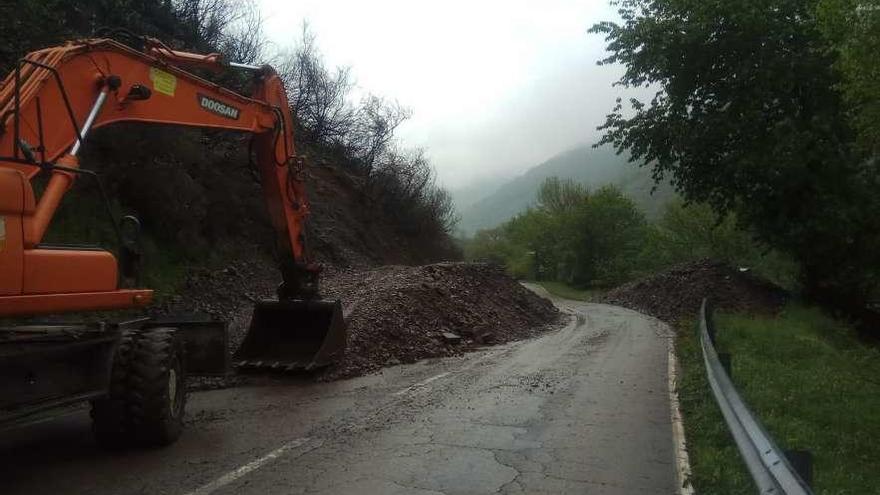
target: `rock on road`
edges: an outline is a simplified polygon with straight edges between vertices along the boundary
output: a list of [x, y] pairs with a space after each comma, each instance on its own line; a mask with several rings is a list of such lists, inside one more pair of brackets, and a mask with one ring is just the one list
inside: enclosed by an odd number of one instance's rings
[[578, 493], [601, 494], [675, 494], [676, 490], [667, 372], [668, 328], [657, 320], [614, 306], [555, 300], [571, 317], [569, 325], [536, 338], [453, 357], [388, 368], [379, 374], [334, 383], [299, 382], [192, 393], [190, 397], [187, 429], [178, 443], [163, 449], [109, 453], [98, 450], [90, 436], [87, 412], [81, 411], [0, 435], [0, 461], [3, 467], [2, 491], [5, 495], [43, 493], [87, 494], [359, 494]]

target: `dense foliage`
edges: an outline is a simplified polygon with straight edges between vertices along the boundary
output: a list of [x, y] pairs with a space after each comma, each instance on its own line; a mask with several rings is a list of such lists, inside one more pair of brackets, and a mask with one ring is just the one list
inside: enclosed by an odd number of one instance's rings
[[648, 102], [632, 99], [628, 109], [621, 102], [608, 117], [603, 141], [629, 152], [634, 160], [651, 164], [656, 179], [669, 178], [687, 200], [707, 203], [719, 214], [731, 212], [763, 241], [798, 260], [807, 294], [838, 306], [862, 306], [877, 285], [880, 266], [880, 217], [874, 214], [878, 181], [877, 161], [860, 146], [847, 103], [840, 91], [843, 80], [832, 45], [823, 35], [816, 17], [817, 0], [780, 0], [760, 1], [620, 0], [621, 23], [604, 22], [593, 27], [593, 31], [605, 34], [610, 55], [603, 63], [620, 63], [626, 68], [620, 86], [657, 88], [656, 95]]
[[819, 0], [818, 16], [823, 33], [831, 40], [834, 51], [839, 55], [837, 65], [844, 77], [841, 87], [849, 104], [853, 119], [861, 135], [862, 144], [874, 155], [880, 152], [880, 58], [876, 55], [880, 49], [880, 0]]
[[609, 286], [629, 278], [634, 268], [645, 237], [645, 218], [632, 202], [613, 187], [608, 186], [592, 191], [573, 181], [552, 177], [545, 180], [539, 192], [537, 205], [520, 214], [496, 229], [480, 231], [468, 244], [468, 257], [504, 263], [513, 274], [520, 277], [559, 281], [580, 286]]
[[680, 200], [671, 201], [657, 220], [648, 222], [631, 200], [611, 185], [590, 191], [577, 182], [551, 177], [542, 184], [536, 205], [496, 228], [479, 231], [467, 244], [466, 255], [472, 259], [491, 261], [505, 266], [517, 277], [559, 282], [582, 288], [600, 288], [613, 285], [684, 262], [707, 258], [723, 261], [733, 266], [747, 268], [786, 288], [797, 289], [797, 265], [788, 257], [756, 240], [752, 233], [743, 229], [733, 214], [720, 217], [707, 205], [697, 204], [686, 205]]

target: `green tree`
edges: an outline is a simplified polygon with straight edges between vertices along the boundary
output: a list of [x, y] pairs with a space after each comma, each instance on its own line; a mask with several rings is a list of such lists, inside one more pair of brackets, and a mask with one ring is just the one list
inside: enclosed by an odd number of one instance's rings
[[880, 59], [877, 55], [880, 50], [880, 0], [820, 0], [817, 12], [823, 33], [830, 39], [839, 58], [837, 64], [844, 77], [842, 87], [853, 114], [853, 120], [861, 135], [862, 143], [874, 154], [880, 153]]
[[537, 195], [537, 203], [539, 207], [554, 213], [560, 213], [570, 211], [578, 207], [588, 195], [587, 189], [582, 184], [578, 183], [571, 179], [567, 179], [563, 180], [555, 176], [545, 179], [540, 186]]
[[613, 143], [619, 151], [628, 150], [635, 161], [652, 164], [655, 179], [669, 179], [687, 201], [708, 203], [719, 214], [734, 212], [762, 240], [799, 260], [807, 294], [833, 304], [863, 304], [876, 282], [880, 260], [878, 215], [873, 215], [878, 178], [875, 162], [854, 146], [855, 135], [838, 88], [841, 81], [834, 56], [815, 19], [816, 0], [750, 0], [733, 2], [725, 0], [620, 0], [621, 23], [602, 22], [591, 29], [606, 36], [610, 55], [600, 63], [621, 63], [626, 69], [618, 84], [629, 87], [652, 87], [658, 89], [651, 101], [630, 100], [631, 110], [619, 103], [605, 121], [603, 143]]
[[465, 241], [464, 251], [467, 259], [483, 262], [487, 262], [499, 264], [506, 264], [513, 254], [513, 247], [507, 238], [502, 228], [496, 228], [482, 230], [477, 232], [474, 237]]
[[559, 281], [578, 286], [611, 285], [627, 280], [637, 267], [639, 253], [645, 240], [646, 224], [644, 216], [632, 201], [611, 185], [591, 192], [577, 182], [550, 177], [541, 185], [536, 206], [521, 213], [498, 228], [479, 232], [468, 245], [467, 254], [470, 259], [502, 261], [511, 273], [519, 277]]
[[646, 221], [644, 215], [633, 202], [613, 186], [605, 186], [589, 195], [577, 214], [573, 226], [577, 235], [575, 247], [577, 264], [574, 272], [577, 278], [573, 282], [593, 285], [612, 286], [628, 280], [637, 266], [639, 254], [645, 241], [646, 230]]
[[517, 276], [552, 280], [556, 279], [556, 269], [560, 260], [560, 253], [565, 250], [561, 237], [564, 233], [560, 226], [559, 218], [543, 208], [531, 208], [516, 216], [501, 227], [512, 248], [508, 256], [507, 265], [511, 272]]

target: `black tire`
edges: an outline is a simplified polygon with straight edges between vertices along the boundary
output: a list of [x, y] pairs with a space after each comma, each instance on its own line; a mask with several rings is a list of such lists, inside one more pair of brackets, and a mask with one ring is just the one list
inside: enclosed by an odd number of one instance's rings
[[146, 329], [138, 333], [133, 346], [128, 377], [127, 406], [134, 442], [144, 446], [159, 446], [171, 444], [179, 437], [182, 430], [185, 410], [186, 394], [185, 385], [186, 381], [183, 342], [177, 335], [176, 329], [161, 327]]
[[115, 354], [108, 397], [92, 401], [93, 432], [98, 443], [105, 448], [116, 449], [132, 445], [147, 446], [159, 446], [171, 444], [180, 436], [183, 424], [186, 398], [185, 384], [186, 380], [183, 343], [173, 328], [158, 327], [124, 332]]
[[91, 413], [93, 433], [99, 445], [105, 448], [116, 449], [124, 447], [131, 443], [131, 426], [128, 413], [127, 400], [130, 365], [136, 331], [124, 331], [114, 354], [111, 372], [109, 391], [108, 396], [92, 401]]

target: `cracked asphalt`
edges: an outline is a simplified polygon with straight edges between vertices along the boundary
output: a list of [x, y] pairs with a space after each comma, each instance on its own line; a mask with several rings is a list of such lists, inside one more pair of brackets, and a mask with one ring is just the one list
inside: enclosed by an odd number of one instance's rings
[[3, 467], [2, 492], [7, 495], [41, 493], [92, 494], [448, 494], [586, 493], [591, 494], [676, 494], [667, 376], [668, 327], [658, 321], [623, 308], [556, 299], [556, 303], [571, 316], [569, 325], [535, 339], [494, 347], [460, 356], [393, 367], [371, 376], [330, 383], [314, 383], [301, 379], [260, 386], [192, 393], [189, 399], [187, 429], [178, 443], [164, 449], [109, 453], [99, 450], [90, 436], [88, 413], [82, 410], [0, 435], [0, 463]]

